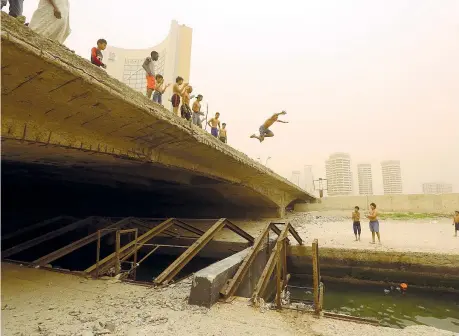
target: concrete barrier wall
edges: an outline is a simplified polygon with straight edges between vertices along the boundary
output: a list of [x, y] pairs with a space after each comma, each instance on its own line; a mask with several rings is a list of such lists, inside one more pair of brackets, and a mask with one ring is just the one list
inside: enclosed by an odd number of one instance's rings
[[316, 203], [304, 203], [296, 204], [294, 208], [297, 211], [310, 211], [333, 210], [352, 210], [356, 205], [363, 209], [368, 209], [369, 203], [374, 202], [381, 211], [392, 212], [438, 213], [441, 214], [449, 214], [459, 209], [459, 193], [454, 193], [450, 194], [435, 195], [419, 194], [382, 195], [364, 196], [347, 196], [327, 197], [322, 199]]

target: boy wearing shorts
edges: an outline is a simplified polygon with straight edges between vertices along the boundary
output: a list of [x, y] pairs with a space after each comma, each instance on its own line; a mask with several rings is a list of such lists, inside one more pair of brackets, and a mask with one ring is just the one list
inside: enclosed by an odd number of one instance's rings
[[360, 220], [360, 216], [359, 207], [355, 205], [354, 212], [352, 212], [353, 228], [354, 233], [355, 237], [355, 241], [360, 241], [361, 229]]

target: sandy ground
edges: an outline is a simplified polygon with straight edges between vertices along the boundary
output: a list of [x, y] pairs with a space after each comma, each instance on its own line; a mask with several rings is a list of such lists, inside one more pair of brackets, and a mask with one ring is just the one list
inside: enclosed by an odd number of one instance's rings
[[[381, 244], [370, 244], [371, 234], [367, 220], [361, 220], [361, 241], [355, 241], [352, 224], [350, 217], [351, 212], [335, 211], [325, 212], [288, 212], [288, 218], [304, 240], [304, 244], [311, 244], [316, 237], [319, 242], [319, 246], [335, 248], [351, 248], [385, 251], [422, 252], [459, 254], [459, 237], [454, 237], [454, 228], [452, 224], [452, 219], [446, 218], [400, 220], [387, 219], [379, 220], [380, 226]], [[234, 221], [239, 226], [254, 236], [258, 235], [269, 220], [261, 221]], [[225, 239], [229, 237], [234, 240], [235, 235], [231, 233], [224, 233], [216, 239]]]
[[334, 336], [338, 333], [342, 336], [388, 335], [401, 336], [453, 336], [454, 333], [427, 327], [419, 326], [397, 329], [369, 326], [322, 318], [316, 319], [308, 315], [285, 310], [281, 313], [274, 311], [261, 312], [247, 305], [247, 300], [237, 300], [230, 304], [217, 303], [211, 310], [194, 306], [190, 306], [186, 303], [191, 284], [191, 280], [161, 289], [156, 289], [108, 280], [88, 280], [72, 275], [2, 263], [2, 336], [74, 336], [117, 335], [122, 336], [177, 335], [271, 335]]
[[452, 219], [446, 218], [426, 219], [398, 220], [384, 219], [379, 221], [380, 225], [381, 245], [371, 245], [371, 233], [369, 227], [368, 220], [361, 220], [361, 241], [356, 242], [353, 231], [352, 222], [349, 218], [350, 212], [347, 217], [321, 212], [312, 212], [310, 213], [290, 213], [292, 223], [308, 245], [316, 237], [319, 241], [320, 246], [339, 248], [352, 248], [378, 250], [414, 252], [429, 252], [455, 254], [459, 254], [459, 237], [454, 237], [454, 228], [452, 224]]

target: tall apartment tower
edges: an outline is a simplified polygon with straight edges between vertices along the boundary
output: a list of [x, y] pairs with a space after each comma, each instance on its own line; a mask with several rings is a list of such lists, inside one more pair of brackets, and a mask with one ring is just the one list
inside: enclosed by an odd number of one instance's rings
[[441, 194], [452, 193], [452, 184], [446, 183], [425, 183], [422, 185], [423, 193], [426, 194]]
[[352, 195], [352, 183], [351, 162], [349, 154], [345, 153], [333, 153], [326, 162], [326, 174], [328, 190], [328, 196], [348, 195]]
[[304, 189], [308, 192], [313, 193], [314, 191], [314, 180], [312, 172], [312, 165], [305, 165], [304, 168], [304, 183], [305, 187]]
[[401, 174], [400, 161], [396, 160], [385, 161], [381, 162], [383, 182], [384, 194], [402, 194], [402, 185]]
[[358, 172], [358, 176], [359, 194], [362, 195], [373, 195], [373, 184], [372, 177], [371, 164], [360, 164], [357, 166]]
[[301, 172], [299, 171], [292, 171], [291, 180], [292, 183], [298, 186], [300, 186], [300, 176]]

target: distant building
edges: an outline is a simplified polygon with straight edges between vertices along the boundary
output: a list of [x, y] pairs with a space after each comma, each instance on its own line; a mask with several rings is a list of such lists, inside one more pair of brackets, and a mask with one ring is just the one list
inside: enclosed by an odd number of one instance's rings
[[326, 162], [326, 176], [329, 196], [348, 195], [352, 195], [352, 183], [351, 162], [349, 154], [345, 153], [333, 153]]
[[453, 187], [452, 189], [452, 184], [446, 183], [426, 183], [422, 184], [423, 193], [426, 194], [441, 194], [452, 193]]
[[304, 180], [305, 190], [308, 192], [313, 193], [314, 191], [314, 184], [312, 170], [312, 165], [305, 165], [304, 168]]
[[292, 171], [291, 180], [292, 183], [298, 186], [300, 186], [300, 178], [301, 172], [299, 171]]
[[[159, 54], [159, 58], [156, 64], [156, 73], [163, 75], [165, 83], [174, 84], [176, 76], [181, 76], [185, 82], [189, 81], [191, 57], [192, 33], [192, 29], [183, 25], [179, 25], [176, 20], [172, 21], [170, 30], [168, 35], [160, 44], [144, 49], [124, 49], [108, 45], [104, 53], [104, 61], [107, 65], [107, 73], [113, 77], [126, 84], [132, 88], [144, 94], [146, 93], [146, 74], [142, 66], [146, 57], [150, 56], [151, 51], [156, 50]], [[172, 106], [169, 100], [172, 95], [172, 84], [166, 91], [163, 96], [163, 105], [167, 108]]]
[[402, 183], [401, 174], [400, 161], [396, 160], [385, 161], [381, 162], [383, 182], [384, 194], [402, 194]]
[[362, 195], [373, 195], [373, 186], [372, 175], [371, 164], [360, 164], [357, 166], [358, 174], [358, 178], [359, 194]]

